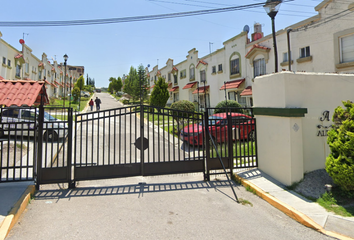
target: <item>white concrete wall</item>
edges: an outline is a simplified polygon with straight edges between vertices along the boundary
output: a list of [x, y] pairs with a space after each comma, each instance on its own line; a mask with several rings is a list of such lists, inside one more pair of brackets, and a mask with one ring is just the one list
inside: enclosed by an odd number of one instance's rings
[[[292, 156], [292, 167], [295, 172], [293, 172], [292, 181], [298, 181], [299, 175], [296, 171], [300, 171], [301, 165], [297, 159], [300, 152], [292, 152], [295, 148], [291, 149], [281, 145], [287, 145], [287, 138], [290, 137], [289, 144], [293, 147], [295, 135], [293, 128], [295, 121], [300, 128], [302, 136], [303, 168], [301, 174], [325, 167], [325, 160], [329, 153], [326, 134], [322, 132], [325, 128], [318, 129], [318, 125], [326, 127], [330, 126], [335, 107], [342, 106], [342, 101], [350, 100], [354, 102], [354, 74], [301, 73], [283, 72], [264, 76], [256, 78], [253, 85], [254, 103], [254, 107], [289, 108], [307, 108], [308, 113], [299, 122], [298, 118], [276, 117], [266, 117], [267, 121], [262, 123], [265, 117], [257, 116], [257, 125], [258, 151], [261, 169], [264, 168], [266, 172], [282, 181], [284, 176], [280, 171], [272, 170], [268, 165], [288, 167], [285, 165], [283, 166], [284, 156]], [[329, 121], [321, 121], [320, 119], [324, 111], [329, 111]], [[290, 171], [284, 169], [284, 173]], [[291, 118], [293, 122], [289, 123]]]

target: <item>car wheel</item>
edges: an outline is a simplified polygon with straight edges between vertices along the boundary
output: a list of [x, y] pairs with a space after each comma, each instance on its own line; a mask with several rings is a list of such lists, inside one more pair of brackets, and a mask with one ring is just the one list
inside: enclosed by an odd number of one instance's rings
[[253, 130], [252, 129], [248, 135], [248, 140], [251, 141], [255, 141], [256, 137], [255, 131]]
[[57, 141], [58, 139], [58, 133], [54, 131], [46, 131], [43, 136], [43, 139], [46, 141], [50, 140], [51, 141]]

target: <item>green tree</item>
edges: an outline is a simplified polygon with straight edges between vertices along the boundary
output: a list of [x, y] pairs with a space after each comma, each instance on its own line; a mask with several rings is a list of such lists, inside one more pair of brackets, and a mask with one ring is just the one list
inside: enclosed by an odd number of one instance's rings
[[230, 112], [237, 112], [242, 113], [243, 111], [243, 109], [238, 109], [242, 107], [239, 103], [233, 100], [225, 100], [220, 102], [215, 106], [214, 114], [215, 113]]
[[147, 83], [147, 79], [145, 73], [144, 67], [141, 64], [138, 69], [138, 71], [133, 67], [131, 66], [129, 74], [126, 78], [125, 81], [123, 91], [131, 96], [132, 96], [133, 100], [141, 99], [140, 98], [142, 93], [144, 100], [147, 96], [147, 91], [146, 87]]
[[75, 86], [72, 91], [72, 94], [74, 102], [78, 102], [79, 96], [80, 98], [80, 88], [76, 86]]
[[76, 82], [74, 87], [77, 87], [81, 90], [83, 90], [85, 85], [85, 81], [83, 76], [81, 75]]
[[167, 90], [168, 86], [168, 83], [166, 83], [164, 78], [160, 77], [159, 77], [157, 82], [156, 82], [150, 97], [150, 105], [152, 106], [161, 107], [165, 107], [169, 97], [169, 91]]
[[335, 109], [332, 120], [334, 123], [331, 130], [328, 133], [327, 143], [329, 144], [330, 149], [331, 153], [329, 155], [326, 160], [326, 170], [333, 180], [343, 191], [347, 192], [350, 196], [354, 196], [354, 104], [350, 101], [343, 101], [343, 105], [347, 108], [345, 110], [340, 106]]
[[121, 78], [119, 77], [118, 76], [117, 83], [117, 91], [121, 91], [123, 86], [123, 83]]

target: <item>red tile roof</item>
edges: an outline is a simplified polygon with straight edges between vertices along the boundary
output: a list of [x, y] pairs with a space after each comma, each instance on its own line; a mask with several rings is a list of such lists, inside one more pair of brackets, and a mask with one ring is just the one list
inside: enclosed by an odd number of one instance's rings
[[196, 67], [198, 67], [199, 63], [200, 64], [208, 65], [207, 62], [203, 61], [205, 60], [200, 60], [197, 65]]
[[43, 88], [44, 82], [42, 81], [14, 80], [0, 80], [0, 105], [10, 106], [14, 105], [21, 106], [25, 105], [30, 106], [34, 104], [40, 104], [41, 98], [42, 93], [44, 93], [44, 104], [48, 104], [49, 100], [45, 88]]
[[168, 88], [172, 87], [172, 83], [169, 83], [168, 86]]
[[40, 62], [38, 66], [39, 67], [43, 67], [44, 66], [43, 62]]
[[179, 86], [177, 86], [173, 87], [173, 88], [169, 90], [169, 92], [173, 92], [179, 89]]
[[177, 73], [178, 70], [175, 66], [174, 68], [173, 66], [172, 71], [176, 71]]
[[245, 80], [246, 79], [241, 79], [239, 80], [235, 80], [227, 82], [220, 88], [220, 90], [231, 89], [238, 88]]
[[3, 80], [4, 79], [1, 75], [0, 78], [0, 80]]
[[55, 88], [59, 88], [58, 87], [56, 84], [52, 83], [52, 87], [53, 85]]
[[252, 51], [253, 53], [253, 50], [257, 48], [260, 49], [266, 50], [270, 50], [270, 48], [256, 44], [254, 45], [253, 46], [250, 50], [249, 50], [245, 56], [246, 58]]
[[241, 96], [247, 96], [252, 95], [252, 86], [248, 86], [247, 88], [242, 91]]
[[51, 71], [53, 71], [54, 73], [55, 69], [53, 66]]
[[193, 87], [197, 82], [192, 82], [187, 84], [182, 88], [184, 89], [188, 89]]
[[193, 90], [193, 94], [201, 93], [205, 93], [210, 87], [209, 85], [207, 86], [204, 87], [204, 86], [197, 88], [194, 92]]
[[54, 83], [62, 87], [64, 87], [62, 84], [56, 81], [54, 81]]
[[23, 58], [23, 54], [17, 54], [15, 57], [15, 59]]

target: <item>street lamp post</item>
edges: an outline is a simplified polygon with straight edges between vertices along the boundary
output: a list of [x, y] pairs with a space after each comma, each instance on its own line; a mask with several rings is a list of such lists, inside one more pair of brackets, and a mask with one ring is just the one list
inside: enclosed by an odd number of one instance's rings
[[280, 6], [280, 5], [282, 2], [282, 0], [267, 0], [266, 4], [263, 6], [265, 10], [271, 19], [272, 21], [272, 26], [273, 44], [274, 49], [275, 65], [275, 72], [278, 72], [278, 64], [277, 47], [276, 42], [275, 25], [274, 20], [279, 10]]
[[63, 57], [64, 59], [64, 107], [65, 107], [66, 91], [66, 66], [68, 57], [66, 53]]

